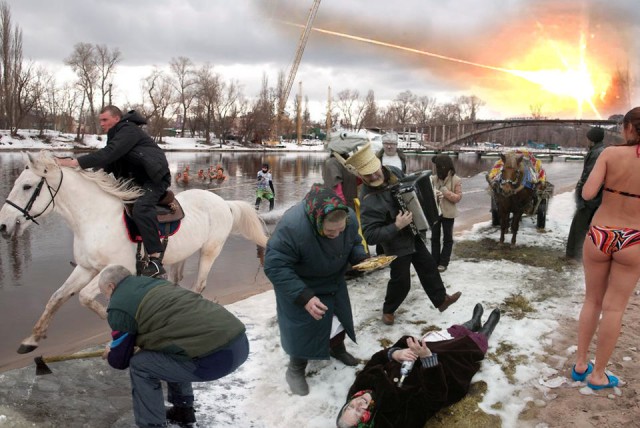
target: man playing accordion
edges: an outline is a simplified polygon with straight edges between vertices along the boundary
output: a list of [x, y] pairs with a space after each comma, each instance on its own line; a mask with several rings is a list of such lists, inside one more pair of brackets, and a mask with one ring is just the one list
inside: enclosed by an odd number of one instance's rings
[[427, 249], [421, 237], [414, 234], [409, 226], [413, 216], [411, 212], [401, 210], [398, 203], [392, 194], [392, 188], [405, 176], [400, 170], [392, 166], [383, 166], [368, 143], [346, 160], [346, 165], [361, 177], [363, 184], [360, 194], [361, 208], [361, 224], [365, 238], [369, 245], [382, 244], [387, 255], [396, 255], [397, 257], [390, 265], [391, 271], [384, 302], [382, 320], [384, 324], [391, 325], [395, 322], [395, 313], [410, 291], [411, 283], [410, 266], [413, 265], [423, 288], [435, 307], [442, 312], [459, 299], [461, 292], [457, 292], [452, 295], [447, 294], [435, 261]]

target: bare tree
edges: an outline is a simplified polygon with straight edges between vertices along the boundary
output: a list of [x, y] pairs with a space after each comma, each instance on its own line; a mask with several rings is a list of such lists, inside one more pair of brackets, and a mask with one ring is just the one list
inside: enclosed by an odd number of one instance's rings
[[34, 78], [31, 85], [29, 98], [32, 103], [32, 113], [35, 117], [40, 136], [44, 136], [44, 129], [51, 127], [55, 127], [54, 121], [56, 109], [54, 104], [56, 91], [55, 86], [55, 79], [52, 73], [43, 66], [36, 68]]
[[412, 121], [413, 106], [415, 105], [416, 96], [409, 90], [407, 90], [398, 94], [391, 104], [389, 109], [390, 117], [393, 122], [393, 126], [396, 126], [408, 124]]
[[427, 96], [417, 96], [413, 105], [413, 109], [412, 114], [416, 124], [423, 125], [427, 124], [433, 115], [437, 105], [437, 99]]
[[146, 95], [149, 99], [151, 109], [145, 112], [149, 120], [149, 131], [153, 138], [162, 143], [164, 129], [168, 127], [169, 120], [166, 116], [172, 105], [174, 105], [177, 98], [175, 90], [175, 83], [172, 78], [158, 68], [154, 68], [149, 76], [145, 79], [144, 84]]
[[[121, 59], [121, 53], [117, 47], [111, 50], [105, 45], [95, 45], [95, 60], [99, 75], [98, 85], [100, 90], [101, 100], [100, 110], [105, 107], [106, 104], [111, 104], [112, 80], [115, 73], [115, 68]], [[108, 98], [106, 101], [105, 99], [108, 93]]]
[[195, 95], [194, 90], [195, 81], [194, 78], [194, 70], [192, 61], [188, 58], [184, 57], [172, 58], [170, 68], [174, 75], [175, 79], [175, 88], [177, 92], [180, 105], [182, 112], [180, 135], [184, 137], [184, 133], [188, 116], [188, 112]]
[[233, 128], [236, 119], [238, 114], [238, 106], [243, 96], [239, 83], [233, 80], [228, 83], [220, 81], [219, 88], [219, 95], [217, 101], [214, 106], [214, 129], [221, 142], [226, 142], [226, 137]]
[[379, 117], [378, 107], [377, 103], [375, 99], [375, 95], [373, 90], [369, 90], [365, 99], [365, 108], [363, 113], [362, 124], [362, 128], [369, 128], [378, 126], [379, 122]]
[[351, 90], [348, 89], [340, 91], [337, 95], [336, 106], [340, 112], [343, 120], [341, 122], [343, 126], [357, 131], [361, 129], [365, 109], [367, 105], [365, 100], [360, 99], [359, 92], [356, 90]]
[[456, 100], [460, 108], [460, 120], [469, 120], [473, 121], [477, 119], [477, 114], [480, 108], [486, 103], [476, 96], [472, 95], [470, 96], [459, 96]]
[[196, 97], [199, 109], [198, 110], [205, 135], [205, 142], [211, 145], [211, 133], [214, 128], [214, 111], [220, 97], [220, 76], [213, 72], [213, 67], [208, 64], [204, 64], [196, 73]]
[[543, 103], [541, 102], [533, 102], [535, 103], [529, 105], [530, 112], [532, 117], [535, 119], [539, 119], [543, 117], [542, 114]]
[[100, 70], [96, 62], [95, 47], [89, 43], [79, 43], [74, 46], [74, 51], [65, 61], [66, 65], [70, 66], [78, 78], [77, 85], [84, 91], [85, 99], [89, 106], [90, 115], [91, 119], [90, 124], [90, 131], [96, 135], [97, 131], [96, 114], [95, 110], [94, 97], [96, 86], [100, 78]]
[[268, 139], [273, 131], [272, 127], [275, 121], [274, 102], [274, 95], [269, 86], [268, 77], [263, 73], [261, 89], [257, 99], [244, 117], [242, 128], [243, 139], [259, 144]]
[[17, 132], [16, 120], [17, 116], [16, 110], [17, 100], [17, 86], [20, 80], [25, 76], [21, 76], [22, 64], [22, 31], [17, 25], [12, 29], [12, 20], [9, 6], [4, 0], [0, 4], [0, 58], [2, 71], [0, 77], [0, 109], [3, 128], [8, 129], [14, 136]]

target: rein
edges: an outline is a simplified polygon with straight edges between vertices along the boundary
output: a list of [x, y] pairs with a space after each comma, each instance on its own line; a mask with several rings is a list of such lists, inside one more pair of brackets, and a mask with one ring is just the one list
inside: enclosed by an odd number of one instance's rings
[[[8, 199], [4, 202], [15, 208], [22, 213], [25, 218], [32, 221], [39, 226], [39, 224], [35, 219], [40, 216], [53, 204], [53, 208], [55, 208], [55, 197], [57, 196], [63, 180], [63, 173], [61, 168], [60, 170], [60, 180], [57, 188], [54, 192], [52, 187], [44, 177], [42, 177], [26, 205], [25, 208], [22, 208]], [[51, 198], [49, 202], [41, 212], [35, 215], [31, 215], [29, 212], [35, 202], [41, 191], [43, 186], [46, 183]]]

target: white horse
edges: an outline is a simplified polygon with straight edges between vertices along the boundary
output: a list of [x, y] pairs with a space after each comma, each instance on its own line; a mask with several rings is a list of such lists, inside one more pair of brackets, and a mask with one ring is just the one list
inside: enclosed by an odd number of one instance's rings
[[[30, 336], [22, 341], [18, 353], [32, 352], [38, 345], [40, 340], [46, 337], [46, 332], [54, 314], [72, 295], [79, 293], [79, 301], [106, 319], [106, 309], [96, 299], [99, 293], [98, 273], [109, 264], [120, 264], [135, 273], [137, 244], [130, 242], [123, 219], [123, 204], [138, 197], [141, 190], [129, 188], [128, 183], [116, 180], [102, 171], [94, 172], [57, 166], [51, 153], [43, 151], [38, 155], [28, 154], [27, 165], [15, 182], [6, 202], [0, 210], [0, 233], [6, 238], [21, 235], [37, 218], [55, 211], [61, 215], [74, 233], [73, 249], [76, 266], [69, 277], [50, 298], [43, 313], [35, 325]], [[163, 261], [170, 269], [169, 279], [175, 283], [181, 281], [185, 259], [200, 250], [198, 273], [192, 290], [200, 294], [205, 287], [208, 273], [230, 233], [239, 233], [264, 248], [267, 241], [264, 225], [250, 203], [243, 201], [226, 201], [217, 195], [206, 190], [192, 189], [176, 195], [186, 214], [177, 233], [169, 239]]]

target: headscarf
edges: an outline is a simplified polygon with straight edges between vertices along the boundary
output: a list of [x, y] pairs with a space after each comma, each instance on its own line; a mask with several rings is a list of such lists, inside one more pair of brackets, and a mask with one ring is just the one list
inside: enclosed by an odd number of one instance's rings
[[363, 395], [366, 393], [370, 394], [372, 398], [366, 411], [365, 411], [355, 427], [356, 428], [374, 428], [375, 420], [375, 416], [374, 412], [376, 403], [373, 390], [362, 390], [355, 393], [350, 397], [348, 399], [339, 412], [336, 421], [336, 426], [343, 414], [344, 411], [353, 399]]
[[343, 210], [348, 212], [348, 207], [340, 197], [331, 189], [323, 187], [321, 183], [314, 183], [304, 199], [304, 207], [307, 217], [320, 236], [324, 236], [323, 226], [326, 216], [331, 212], [335, 210]]

